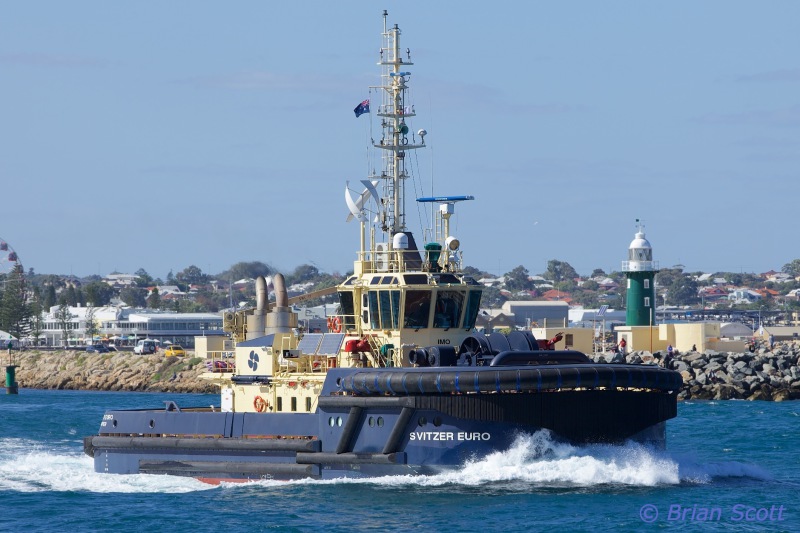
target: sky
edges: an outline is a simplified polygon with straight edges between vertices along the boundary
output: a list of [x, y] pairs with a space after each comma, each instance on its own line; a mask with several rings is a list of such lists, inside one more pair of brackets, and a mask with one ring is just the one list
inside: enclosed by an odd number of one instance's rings
[[359, 241], [357, 223], [346, 223], [345, 184], [367, 178], [371, 114], [355, 118], [353, 110], [379, 82], [378, 53], [385, 9], [402, 30], [401, 47], [411, 49], [411, 95], [417, 112], [411, 130], [427, 129], [427, 149], [416, 151], [407, 204], [409, 226], [418, 236], [426, 223], [412, 200], [416, 193], [475, 196], [475, 201], [458, 204], [450, 229], [461, 240], [465, 264], [499, 275], [523, 264], [533, 275], [545, 271], [549, 259], [565, 260], [584, 276], [596, 268], [619, 271], [640, 218], [662, 269], [680, 264], [689, 272], [766, 272], [798, 258], [800, 186], [800, 1], [702, 1], [437, 2], [217, 1], [123, 2], [42, 0], [5, 2], [0, 26], [0, 236], [15, 250], [27, 271], [84, 276], [144, 269], [157, 278], [193, 265], [214, 275], [241, 261], [263, 261], [287, 273], [303, 263], [341, 274], [351, 269]]

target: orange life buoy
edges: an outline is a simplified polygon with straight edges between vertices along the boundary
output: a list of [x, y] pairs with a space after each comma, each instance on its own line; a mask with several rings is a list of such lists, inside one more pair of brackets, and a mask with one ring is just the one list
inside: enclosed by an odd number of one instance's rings
[[256, 396], [254, 400], [254, 407], [256, 411], [260, 413], [265, 412], [268, 406], [269, 405], [267, 401], [260, 396]]
[[341, 319], [337, 316], [329, 317], [328, 322], [328, 328], [330, 332], [336, 333], [340, 333], [342, 329], [341, 326]]

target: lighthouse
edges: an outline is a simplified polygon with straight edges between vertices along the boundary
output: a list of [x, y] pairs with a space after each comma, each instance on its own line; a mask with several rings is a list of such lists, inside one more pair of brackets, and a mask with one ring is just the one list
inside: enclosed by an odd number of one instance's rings
[[654, 279], [659, 267], [652, 259], [652, 248], [645, 236], [643, 225], [637, 220], [637, 232], [628, 249], [628, 260], [622, 262], [622, 270], [625, 274], [627, 281], [627, 292], [626, 297], [627, 303], [626, 326], [647, 326], [655, 323], [655, 288]]

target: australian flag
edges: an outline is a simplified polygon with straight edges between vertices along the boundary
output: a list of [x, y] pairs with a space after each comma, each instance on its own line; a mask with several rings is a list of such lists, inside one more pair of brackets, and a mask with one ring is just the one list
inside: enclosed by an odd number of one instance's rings
[[361, 114], [368, 113], [370, 112], [369, 105], [370, 102], [368, 98], [367, 100], [362, 101], [354, 110], [354, 111], [356, 118], [360, 116]]

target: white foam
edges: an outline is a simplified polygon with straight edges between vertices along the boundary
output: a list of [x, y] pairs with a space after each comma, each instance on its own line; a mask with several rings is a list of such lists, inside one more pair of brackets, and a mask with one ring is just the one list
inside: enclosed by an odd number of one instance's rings
[[750, 477], [758, 479], [770, 479], [770, 475], [758, 466], [733, 461], [704, 463], [690, 457], [681, 457], [633, 442], [622, 445], [597, 445], [575, 446], [553, 440], [549, 432], [539, 431], [532, 435], [520, 435], [508, 450], [492, 454], [481, 460], [468, 461], [461, 469], [436, 475], [426, 476], [411, 475], [317, 481], [305, 480], [287, 482], [261, 481], [256, 483], [272, 486], [291, 484], [322, 483], [377, 484], [388, 486], [404, 486], [409, 485], [435, 487], [449, 485], [476, 486], [500, 483], [512, 488], [508, 482], [515, 482], [514, 487], [522, 486], [571, 487], [593, 487], [607, 485], [648, 486], [677, 485], [681, 483], [711, 483], [715, 479], [729, 477]]
[[[243, 485], [284, 486], [302, 484], [378, 484], [386, 486], [424, 486], [433, 487], [449, 485], [475, 486], [513, 482], [524, 486], [569, 487], [590, 487], [608, 485], [643, 486], [676, 485], [683, 483], [711, 483], [716, 479], [730, 477], [748, 477], [758, 479], [771, 479], [770, 475], [759, 466], [733, 461], [704, 463], [691, 456], [682, 456], [630, 442], [620, 446], [604, 445], [575, 446], [554, 440], [548, 431], [540, 431], [530, 435], [520, 435], [508, 450], [491, 454], [483, 459], [469, 461], [460, 469], [430, 476], [408, 475], [350, 479], [281, 481], [263, 480]], [[69, 455], [45, 449], [39, 444], [17, 439], [0, 439], [0, 489], [24, 492], [47, 491], [68, 491], [146, 493], [179, 493], [213, 489], [214, 487], [191, 478], [161, 475], [117, 475], [94, 473], [92, 459], [80, 454]], [[243, 487], [238, 483], [221, 483], [224, 489]]]
[[72, 455], [55, 452], [46, 449], [40, 444], [19, 439], [0, 439], [0, 446], [2, 450], [0, 457], [0, 491], [32, 492], [51, 491], [63, 492], [136, 493], [180, 493], [212, 489], [212, 486], [191, 478], [155, 475], [113, 475], [94, 472], [92, 459], [84, 455]]

